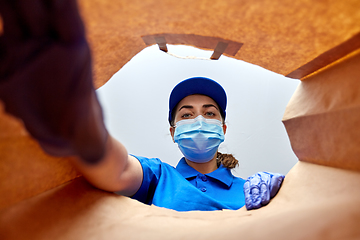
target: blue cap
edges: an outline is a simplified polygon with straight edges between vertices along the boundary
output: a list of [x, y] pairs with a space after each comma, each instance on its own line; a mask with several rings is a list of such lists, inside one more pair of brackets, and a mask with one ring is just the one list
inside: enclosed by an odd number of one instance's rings
[[172, 119], [175, 108], [180, 101], [187, 96], [197, 94], [205, 95], [211, 98], [218, 104], [220, 112], [225, 121], [226, 113], [227, 97], [225, 91], [220, 84], [213, 80], [208, 78], [202, 77], [194, 77], [182, 81], [175, 86], [170, 95], [169, 102], [169, 123], [171, 124]]

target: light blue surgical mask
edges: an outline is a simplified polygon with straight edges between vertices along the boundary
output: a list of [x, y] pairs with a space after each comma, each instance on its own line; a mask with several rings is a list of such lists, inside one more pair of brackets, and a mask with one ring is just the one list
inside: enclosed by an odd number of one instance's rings
[[215, 155], [219, 146], [224, 140], [224, 134], [221, 121], [214, 119], [206, 119], [200, 115], [194, 119], [190, 119], [182, 120], [176, 123], [175, 127], [174, 140], [185, 157], [187, 159], [193, 162], [200, 163], [204, 163], [210, 161]]

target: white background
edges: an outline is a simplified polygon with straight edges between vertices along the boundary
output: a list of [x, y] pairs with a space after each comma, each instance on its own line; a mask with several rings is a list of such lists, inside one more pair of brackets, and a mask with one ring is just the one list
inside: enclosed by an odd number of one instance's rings
[[[182, 155], [176, 144], [172, 140], [169, 132], [168, 113], [168, 98], [173, 87], [179, 82], [189, 77], [200, 76], [212, 78], [221, 84], [227, 93], [228, 101], [226, 123], [228, 127], [224, 142], [220, 146], [219, 151], [225, 153], [231, 153], [240, 161], [240, 166], [233, 171], [234, 175], [245, 178], [259, 171], [268, 171], [286, 174], [298, 160], [292, 150], [284, 127], [281, 121], [286, 106], [300, 81], [290, 79], [257, 66], [227, 57], [222, 55], [219, 60], [187, 59], [178, 58], [161, 51], [155, 45], [145, 49], [137, 55], [118, 72], [102, 87], [97, 90], [101, 102], [104, 110], [106, 124], [111, 134], [125, 145], [129, 153], [142, 156], [159, 158], [175, 167]], [[213, 52], [200, 50], [192, 47], [168, 45], [169, 52], [181, 56], [195, 56], [199, 58], [209, 58]]]

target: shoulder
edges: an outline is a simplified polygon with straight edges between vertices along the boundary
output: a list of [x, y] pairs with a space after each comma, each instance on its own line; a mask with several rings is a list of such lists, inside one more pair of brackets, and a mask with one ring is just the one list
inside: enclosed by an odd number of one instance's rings
[[164, 181], [164, 178], [167, 179], [169, 178], [168, 174], [177, 171], [172, 166], [168, 164], [163, 162], [158, 158], [150, 158], [139, 156], [130, 155], [135, 158], [140, 162], [143, 172], [143, 180], [141, 185], [139, 189], [136, 193], [132, 198], [140, 201], [147, 204], [151, 204], [156, 190], [159, 182]]
[[160, 171], [165, 168], [174, 168], [174, 167], [162, 161], [158, 158], [151, 158], [140, 156], [130, 155], [133, 157], [137, 159], [140, 163], [143, 169], [143, 171], [151, 171], [155, 173]]
[[165, 162], [164, 162], [158, 158], [151, 158], [140, 156], [130, 154], [130, 156], [134, 157], [135, 158], [141, 163], [143, 163], [153, 165], [164, 165], [169, 166], [173, 167], [172, 166]]
[[162, 164], [163, 162], [158, 158], [151, 158], [140, 156], [138, 156], [130, 154], [130, 156], [131, 156], [137, 159], [140, 163], [155, 164]]
[[246, 180], [240, 177], [238, 177], [233, 175], [233, 184], [234, 184], [238, 185], [242, 187], [246, 181]]

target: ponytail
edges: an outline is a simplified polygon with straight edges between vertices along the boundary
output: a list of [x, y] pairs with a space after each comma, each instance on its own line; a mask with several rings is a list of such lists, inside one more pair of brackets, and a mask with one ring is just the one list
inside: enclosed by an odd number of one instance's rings
[[218, 152], [217, 153], [217, 166], [219, 167], [221, 163], [225, 168], [232, 169], [236, 167], [239, 163], [237, 159], [231, 154], [225, 154]]

